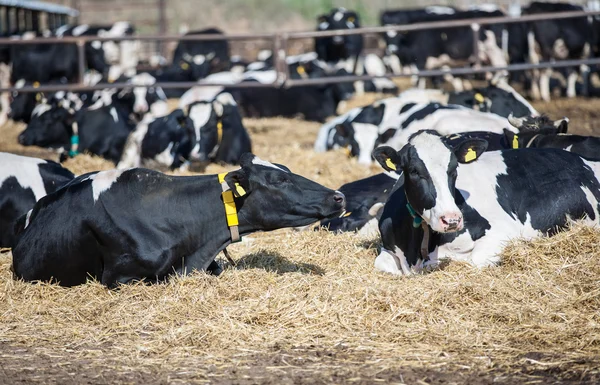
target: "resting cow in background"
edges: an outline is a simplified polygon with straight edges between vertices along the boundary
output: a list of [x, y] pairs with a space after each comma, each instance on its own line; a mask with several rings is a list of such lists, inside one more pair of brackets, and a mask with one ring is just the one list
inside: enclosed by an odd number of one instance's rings
[[404, 172], [404, 185], [393, 192], [385, 206], [379, 226], [383, 244], [381, 251], [375, 262], [375, 267], [379, 270], [396, 274], [410, 274], [420, 270], [425, 266], [434, 266], [444, 259], [466, 261], [477, 267], [491, 266], [500, 263], [500, 254], [506, 242], [516, 238], [531, 238], [554, 233], [567, 225], [570, 219], [582, 219], [597, 225], [600, 208], [600, 163], [586, 160], [574, 154], [559, 149], [522, 149], [485, 152], [488, 142], [478, 139], [465, 140], [450, 147], [436, 132], [424, 131], [411, 136], [408, 144], [399, 151], [388, 147], [380, 147], [374, 151], [374, 156], [386, 171]]
[[13, 247], [16, 240], [14, 229], [16, 220], [27, 213], [39, 199], [53, 192], [75, 177], [72, 173], [55, 162], [5, 153], [0, 153], [0, 247]]
[[[240, 161], [241, 168], [225, 174], [187, 177], [176, 177], [145, 169], [115, 170], [86, 174], [77, 178], [58, 192], [40, 200], [30, 214], [18, 220], [19, 240], [13, 251], [13, 267], [16, 277], [29, 281], [53, 281], [65, 286], [80, 285], [93, 278], [110, 287], [141, 280], [152, 282], [163, 281], [173, 274], [185, 274], [206, 270], [219, 274], [221, 269], [214, 260], [218, 253], [234, 241], [253, 232], [308, 225], [316, 221], [341, 214], [345, 206], [344, 195], [293, 173], [284, 167], [264, 161], [251, 154], [245, 154]], [[72, 210], [82, 206], [85, 210]]]

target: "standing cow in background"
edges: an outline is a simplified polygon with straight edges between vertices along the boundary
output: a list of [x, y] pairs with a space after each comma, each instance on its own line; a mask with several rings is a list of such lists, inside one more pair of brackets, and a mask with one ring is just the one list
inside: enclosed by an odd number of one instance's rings
[[[197, 57], [201, 54], [209, 64], [209, 71], [203, 77], [208, 75], [208, 73], [214, 73], [226, 70], [230, 68], [229, 46], [228, 41], [223, 39], [217, 39], [213, 40], [191, 41], [179, 41], [173, 55], [173, 63], [180, 63], [190, 57]], [[187, 32], [184, 36], [197, 35], [224, 35], [223, 31], [216, 28], [209, 28], [203, 30]]]

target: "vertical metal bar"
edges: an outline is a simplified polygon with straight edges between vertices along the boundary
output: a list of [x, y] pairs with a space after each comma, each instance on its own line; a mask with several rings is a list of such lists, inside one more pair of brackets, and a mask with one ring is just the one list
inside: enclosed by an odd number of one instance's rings
[[78, 60], [78, 81], [79, 85], [83, 85], [84, 81], [85, 69], [85, 44], [84, 40], [78, 40], [77, 42]]
[[[158, 6], [159, 28], [159, 32], [158, 30], [159, 35], [166, 35], [168, 27], [167, 25], [166, 10], [166, 0], [158, 0]], [[162, 56], [166, 56], [166, 45], [162, 42], [157, 42], [157, 46], [156, 49]]]
[[274, 66], [277, 74], [275, 81], [275, 83], [281, 86], [285, 83], [286, 79], [286, 74], [284, 69], [285, 61], [285, 53], [282, 54], [282, 37], [279, 33], [273, 36], [273, 42], [272, 53], [274, 62]]
[[32, 12], [32, 28], [34, 31], [41, 32], [40, 24], [40, 12]]
[[22, 32], [21, 30], [20, 15], [20, 11], [19, 9], [15, 9], [15, 25], [17, 33], [19, 34]]
[[471, 25], [471, 29], [473, 34], [473, 54], [475, 57], [475, 65], [478, 69], [481, 65], [481, 60], [479, 54], [479, 32], [481, 27], [480, 24], [476, 23], [472, 23]]

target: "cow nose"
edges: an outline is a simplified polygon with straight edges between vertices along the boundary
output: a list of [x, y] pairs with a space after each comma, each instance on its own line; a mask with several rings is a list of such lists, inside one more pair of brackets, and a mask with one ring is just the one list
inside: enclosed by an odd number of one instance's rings
[[26, 138], [24, 134], [23, 133], [18, 136], [18, 140], [19, 144], [24, 145], [26, 145]]
[[336, 191], [333, 196], [334, 201], [341, 207], [345, 207], [345, 198], [344, 194], [338, 191]]
[[440, 219], [441, 225], [445, 232], [449, 232], [458, 231], [462, 229], [463, 225], [463, 218], [462, 214], [458, 213], [452, 213], [447, 215], [441, 216]]

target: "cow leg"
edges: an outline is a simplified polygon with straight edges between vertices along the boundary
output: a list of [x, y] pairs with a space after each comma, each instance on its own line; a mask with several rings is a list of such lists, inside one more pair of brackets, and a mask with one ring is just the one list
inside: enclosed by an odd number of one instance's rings
[[462, 81], [463, 85], [463, 89], [465, 90], [469, 90], [469, 91], [473, 89], [473, 85], [470, 80], [466, 79], [463, 79]]
[[590, 89], [590, 67], [586, 65], [581, 65], [580, 68], [580, 72], [582, 79], [582, 90], [581, 92], [582, 96], [588, 97], [590, 93], [589, 91]]
[[497, 239], [493, 239], [489, 236], [477, 240], [471, 255], [471, 261], [473, 265], [479, 268], [494, 266], [500, 262], [500, 257], [499, 255], [503, 247], [503, 243]]
[[540, 91], [542, 100], [548, 102], [551, 100], [550, 87], [550, 80], [552, 73], [552, 69], [548, 68], [549, 69], [545, 69], [541, 72], [539, 84], [540, 84]]
[[[529, 31], [527, 36], [528, 44], [528, 50], [529, 62], [532, 64], [540, 64], [540, 57], [537, 52], [537, 45], [533, 31]], [[539, 87], [540, 77], [540, 73], [539, 69], [534, 69], [531, 73], [531, 95], [532, 99], [537, 100], [541, 100], [541, 92]]]
[[[375, 260], [374, 267], [380, 271], [398, 275], [406, 274], [410, 274], [406, 260], [404, 254], [396, 246], [396, 250], [400, 252], [401, 256], [397, 256], [392, 252], [383, 248], [378, 256]], [[401, 261], [402, 259], [404, 259], [404, 267]]]
[[384, 56], [383, 60], [386, 66], [390, 68], [391, 72], [396, 75], [402, 73], [402, 66], [400, 61], [397, 55], [391, 54], [392, 55]]
[[[0, 96], [0, 126], [4, 125], [8, 119], [8, 114], [10, 107], [9, 92], [3, 92]], [[2, 88], [6, 88], [10, 87], [10, 77], [11, 73], [10, 66], [4, 63], [0, 63], [0, 85]]]
[[568, 98], [572, 98], [576, 97], [576, 84], [578, 77], [578, 73], [573, 68], [569, 73], [567, 80], [567, 96]]

